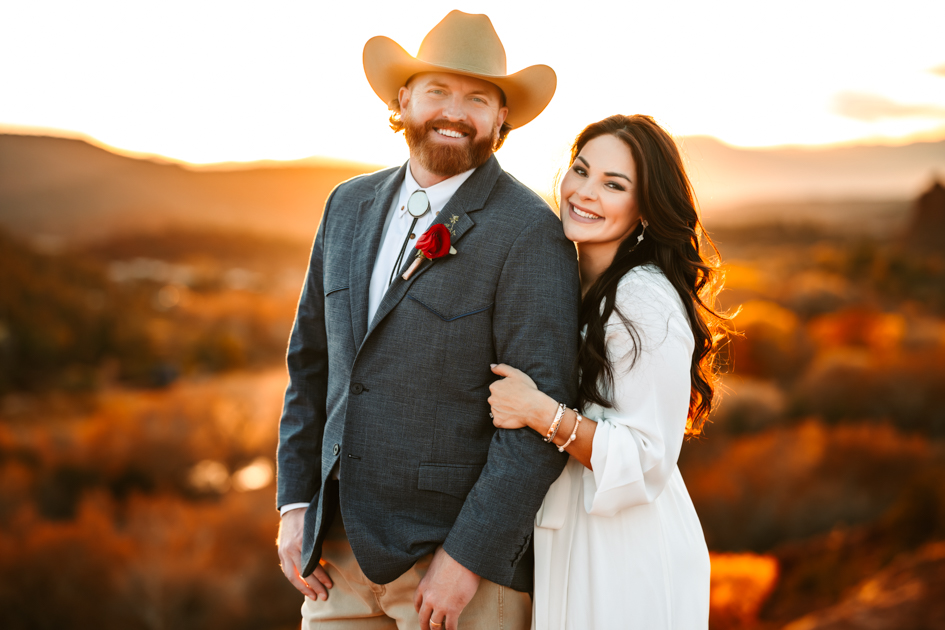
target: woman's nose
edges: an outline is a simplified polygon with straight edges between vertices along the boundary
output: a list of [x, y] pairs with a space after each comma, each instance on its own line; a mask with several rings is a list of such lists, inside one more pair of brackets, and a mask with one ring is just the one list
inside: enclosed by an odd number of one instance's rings
[[583, 199], [596, 199], [596, 190], [589, 180], [585, 179], [582, 183], [577, 190], [579, 196]]

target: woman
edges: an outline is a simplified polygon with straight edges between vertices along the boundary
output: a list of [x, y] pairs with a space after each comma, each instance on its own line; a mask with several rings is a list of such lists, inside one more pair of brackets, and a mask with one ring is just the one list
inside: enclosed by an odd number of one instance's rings
[[709, 245], [696, 212], [691, 186], [672, 138], [648, 116], [614, 116], [588, 126], [574, 142], [570, 166], [560, 185], [560, 212], [565, 233], [578, 247], [582, 290], [579, 411], [571, 410], [539, 391], [527, 375], [507, 365], [493, 365], [493, 371], [504, 378], [493, 383], [490, 402], [496, 427], [533, 430], [571, 456], [564, 471], [550, 489], [537, 516], [534, 540], [536, 561], [533, 626], [540, 630], [607, 628], [706, 628], [708, 624], [710, 563], [701, 527], [676, 463], [685, 434], [699, 434], [713, 401], [718, 316], [711, 308], [718, 289], [716, 268], [700, 254], [700, 239]]

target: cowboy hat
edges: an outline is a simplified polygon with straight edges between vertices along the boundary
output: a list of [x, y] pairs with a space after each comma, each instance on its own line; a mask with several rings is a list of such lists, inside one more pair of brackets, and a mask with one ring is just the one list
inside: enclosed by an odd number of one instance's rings
[[390, 38], [379, 36], [371, 38], [364, 46], [363, 63], [366, 76], [373, 90], [387, 104], [397, 97], [400, 88], [406, 85], [411, 76], [423, 72], [447, 72], [474, 77], [493, 83], [504, 92], [509, 112], [506, 121], [512, 128], [521, 127], [538, 116], [551, 100], [556, 88], [556, 74], [547, 65], [534, 65], [511, 75], [507, 74], [505, 50], [487, 15], [473, 15], [453, 10], [425, 36], [415, 59]]

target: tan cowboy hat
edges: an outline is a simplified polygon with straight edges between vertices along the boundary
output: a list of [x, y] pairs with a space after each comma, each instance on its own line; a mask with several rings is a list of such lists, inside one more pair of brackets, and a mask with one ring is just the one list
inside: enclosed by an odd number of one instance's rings
[[506, 121], [512, 128], [522, 127], [539, 115], [551, 100], [556, 88], [556, 74], [547, 65], [533, 65], [512, 75], [507, 74], [505, 50], [489, 18], [485, 15], [473, 15], [453, 10], [425, 36], [415, 59], [390, 38], [379, 36], [371, 38], [364, 47], [363, 62], [366, 76], [373, 90], [387, 104], [398, 95], [398, 91], [413, 75], [423, 72], [448, 72], [479, 78], [493, 83], [504, 92], [509, 112]]

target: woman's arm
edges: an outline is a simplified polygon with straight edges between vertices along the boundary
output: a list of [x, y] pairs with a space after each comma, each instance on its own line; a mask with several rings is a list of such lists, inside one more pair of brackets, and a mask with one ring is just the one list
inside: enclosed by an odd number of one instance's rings
[[[651, 502], [659, 496], [675, 468], [685, 431], [691, 383], [689, 372], [694, 342], [685, 313], [673, 287], [658, 272], [639, 269], [627, 275], [618, 289], [617, 302], [622, 313], [633, 323], [637, 338], [631, 335], [618, 317], [612, 316], [606, 327], [608, 357], [614, 370], [613, 407], [603, 411], [602, 417], [582, 420], [575, 440], [566, 450], [586, 467], [585, 509], [592, 514], [611, 515], [625, 508]], [[492, 368], [495, 373], [506, 378], [491, 385], [494, 423], [503, 428], [529, 427], [544, 436], [553, 421], [558, 403], [537, 390], [526, 374], [502, 365]], [[561, 446], [571, 435], [575, 413], [567, 411], [554, 442]], [[639, 353], [633, 352], [638, 341]]]
[[[497, 427], [506, 429], [531, 428], [544, 437], [553, 421], [558, 409], [558, 402], [539, 390], [528, 375], [513, 367], [503, 364], [492, 365], [492, 372], [505, 378], [494, 382], [490, 387], [491, 394], [488, 400], [492, 408], [493, 422]], [[592, 469], [591, 462], [592, 445], [597, 423], [591, 419], [584, 417], [578, 428], [577, 434], [565, 450], [587, 468]], [[569, 441], [577, 421], [575, 410], [567, 409], [560, 421], [558, 430], [552, 442], [558, 447], [562, 446]]]

